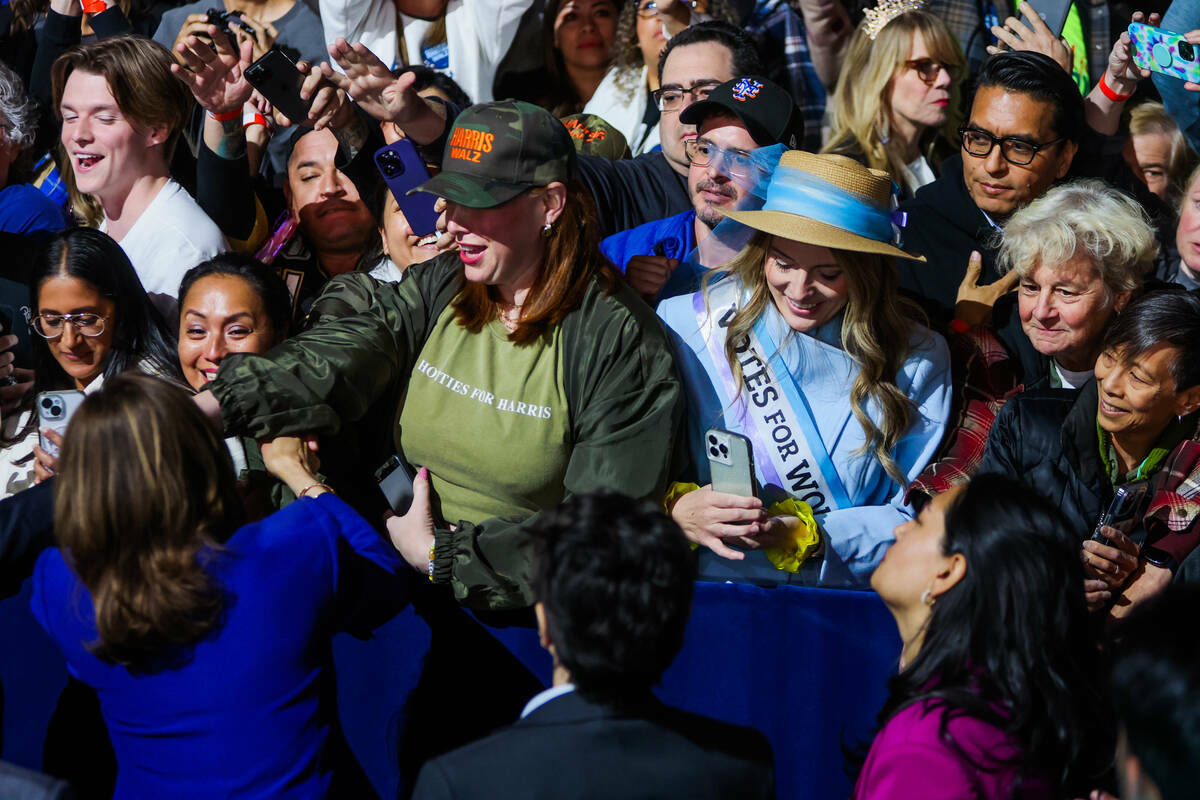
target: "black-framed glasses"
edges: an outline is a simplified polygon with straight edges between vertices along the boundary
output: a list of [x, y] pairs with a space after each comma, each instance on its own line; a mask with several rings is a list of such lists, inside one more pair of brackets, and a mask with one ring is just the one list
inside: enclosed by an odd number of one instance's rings
[[656, 105], [661, 112], [674, 112], [680, 110], [690, 103], [684, 103], [684, 95], [690, 96], [692, 102], [699, 102], [707, 99], [710, 94], [721, 82], [717, 81], [704, 81], [687, 88], [668, 87], [655, 90], [652, 95]]
[[1047, 142], [1035, 143], [1019, 137], [996, 137], [985, 131], [968, 127], [961, 127], [959, 132], [964, 150], [972, 156], [983, 158], [989, 156], [995, 146], [999, 143], [1004, 159], [1015, 165], [1022, 166], [1030, 164], [1038, 152], [1043, 149], [1063, 141], [1066, 137], [1060, 137]]
[[700, 167], [714, 166], [717, 171], [732, 179], [743, 179], [751, 177], [755, 171], [755, 166], [747, 152], [734, 149], [727, 149], [701, 138], [685, 140], [685, 152], [690, 164]]
[[[658, 3], [654, 0], [649, 0], [649, 2], [644, 2], [637, 7], [637, 16], [644, 18], [652, 18], [658, 16]], [[700, 4], [700, 0], [683, 0], [684, 4], [694, 10], [698, 8]], [[700, 8], [702, 12], [706, 9]]]
[[934, 85], [942, 69], [946, 70], [950, 77], [952, 82], [957, 82], [961, 76], [961, 66], [939, 61], [931, 58], [922, 58], [903, 62], [905, 66], [917, 72], [920, 79], [928, 85]]
[[101, 335], [105, 329], [105, 324], [108, 317], [92, 313], [66, 314], [59, 314], [43, 313], [35, 316], [32, 321], [33, 327], [38, 334], [44, 338], [49, 339], [57, 338], [62, 335], [66, 324], [70, 323], [80, 335], [94, 337]]

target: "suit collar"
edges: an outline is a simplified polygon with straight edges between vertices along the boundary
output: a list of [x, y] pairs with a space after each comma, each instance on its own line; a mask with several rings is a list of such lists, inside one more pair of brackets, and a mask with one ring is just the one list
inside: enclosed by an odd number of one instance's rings
[[653, 695], [620, 709], [587, 699], [577, 691], [572, 691], [553, 698], [543, 703], [517, 722], [515, 726], [555, 725], [579, 723], [594, 720], [633, 716], [644, 716], [658, 712], [663, 706]]

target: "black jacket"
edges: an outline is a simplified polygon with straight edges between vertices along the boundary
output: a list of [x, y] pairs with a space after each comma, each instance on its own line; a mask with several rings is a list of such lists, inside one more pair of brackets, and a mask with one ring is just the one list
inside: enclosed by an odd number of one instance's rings
[[775, 797], [773, 763], [770, 745], [760, 732], [672, 708], [652, 700], [636, 711], [622, 712], [588, 701], [575, 691], [550, 700], [507, 729], [424, 764], [413, 795], [414, 800], [461, 798], [633, 799], [686, 798], [768, 798]]
[[1022, 482], [1043, 495], [1060, 508], [1082, 539], [1090, 537], [1101, 514], [1111, 500], [1113, 491], [1100, 457], [1096, 426], [1098, 393], [1095, 381], [1091, 381], [1079, 390], [1049, 389], [1018, 394], [1005, 404], [991, 429], [977, 474], [998, 473]]

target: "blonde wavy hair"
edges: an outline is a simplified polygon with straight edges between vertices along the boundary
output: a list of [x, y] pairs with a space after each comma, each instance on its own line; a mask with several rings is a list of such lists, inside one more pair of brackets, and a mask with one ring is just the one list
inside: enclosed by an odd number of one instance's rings
[[[838, 153], [859, 158], [869, 167], [887, 171], [894, 177], [901, 174], [899, 167], [905, 163], [900, 154], [892, 152], [884, 140], [890, 125], [891, 110], [889, 102], [892, 81], [910, 59], [914, 34], [919, 31], [932, 58], [964, 71], [966, 62], [957, 39], [940, 18], [926, 11], [918, 10], [901, 14], [887, 24], [872, 42], [862, 23], [855, 31], [848, 46], [835, 91], [828, 105], [830, 136], [822, 152]], [[921, 153], [935, 166], [944, 158], [957, 150], [957, 128], [960, 122], [959, 103], [959, 80], [951, 83], [947, 119], [940, 128], [927, 130], [921, 141]]]
[[[919, 309], [898, 295], [898, 273], [891, 259], [881, 255], [831, 249], [835, 261], [847, 278], [848, 296], [841, 332], [842, 349], [860, 366], [849, 396], [852, 410], [867, 439], [859, 453], [871, 453], [879, 460], [889, 476], [903, 486], [908, 481], [891, 454], [912, 423], [916, 409], [911, 399], [896, 385], [895, 380], [910, 353], [910, 338], [922, 316]], [[728, 325], [724, 351], [740, 393], [745, 381], [735, 349], [773, 302], [766, 278], [765, 265], [774, 236], [759, 231], [742, 251], [727, 264], [709, 273], [710, 278], [726, 272], [732, 273], [749, 292], [749, 298], [736, 312]], [[877, 426], [866, 411], [869, 404], [881, 411], [882, 423]], [[713, 282], [706, 279], [706, 304], [708, 287]]]

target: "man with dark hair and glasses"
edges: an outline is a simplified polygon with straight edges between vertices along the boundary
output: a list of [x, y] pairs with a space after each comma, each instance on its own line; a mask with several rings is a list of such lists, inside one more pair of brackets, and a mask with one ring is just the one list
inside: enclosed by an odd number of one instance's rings
[[[719, 264], [703, 263], [702, 259], [685, 260], [730, 210], [741, 206], [749, 188], [769, 174], [749, 156], [754, 149], [780, 143], [789, 149], [799, 148], [804, 136], [804, 119], [787, 91], [762, 77], [748, 76], [721, 83], [683, 111], [680, 122], [697, 126], [698, 136], [684, 141], [685, 154], [689, 162], [687, 185], [692, 207], [678, 214], [649, 222], [606, 238], [601, 245], [602, 252], [625, 274], [630, 284], [652, 305], [667, 298], [696, 291], [702, 272]], [[686, 102], [683, 91], [667, 87], [655, 93], [663, 107]]]
[[1056, 62], [1036, 52], [1002, 53], [988, 60], [980, 73], [969, 115], [960, 129], [961, 147], [959, 155], [945, 160], [940, 177], [900, 207], [908, 214], [904, 235], [906, 249], [926, 255], [928, 263], [899, 264], [902, 288], [922, 302], [937, 327], [944, 326], [954, 317], [956, 298], [973, 250], [982, 254], [981, 285], [999, 279], [994, 263], [996, 234], [1012, 213], [1045, 193], [1054, 182], [1067, 176], [1085, 130], [1084, 103], [1073, 80]]

